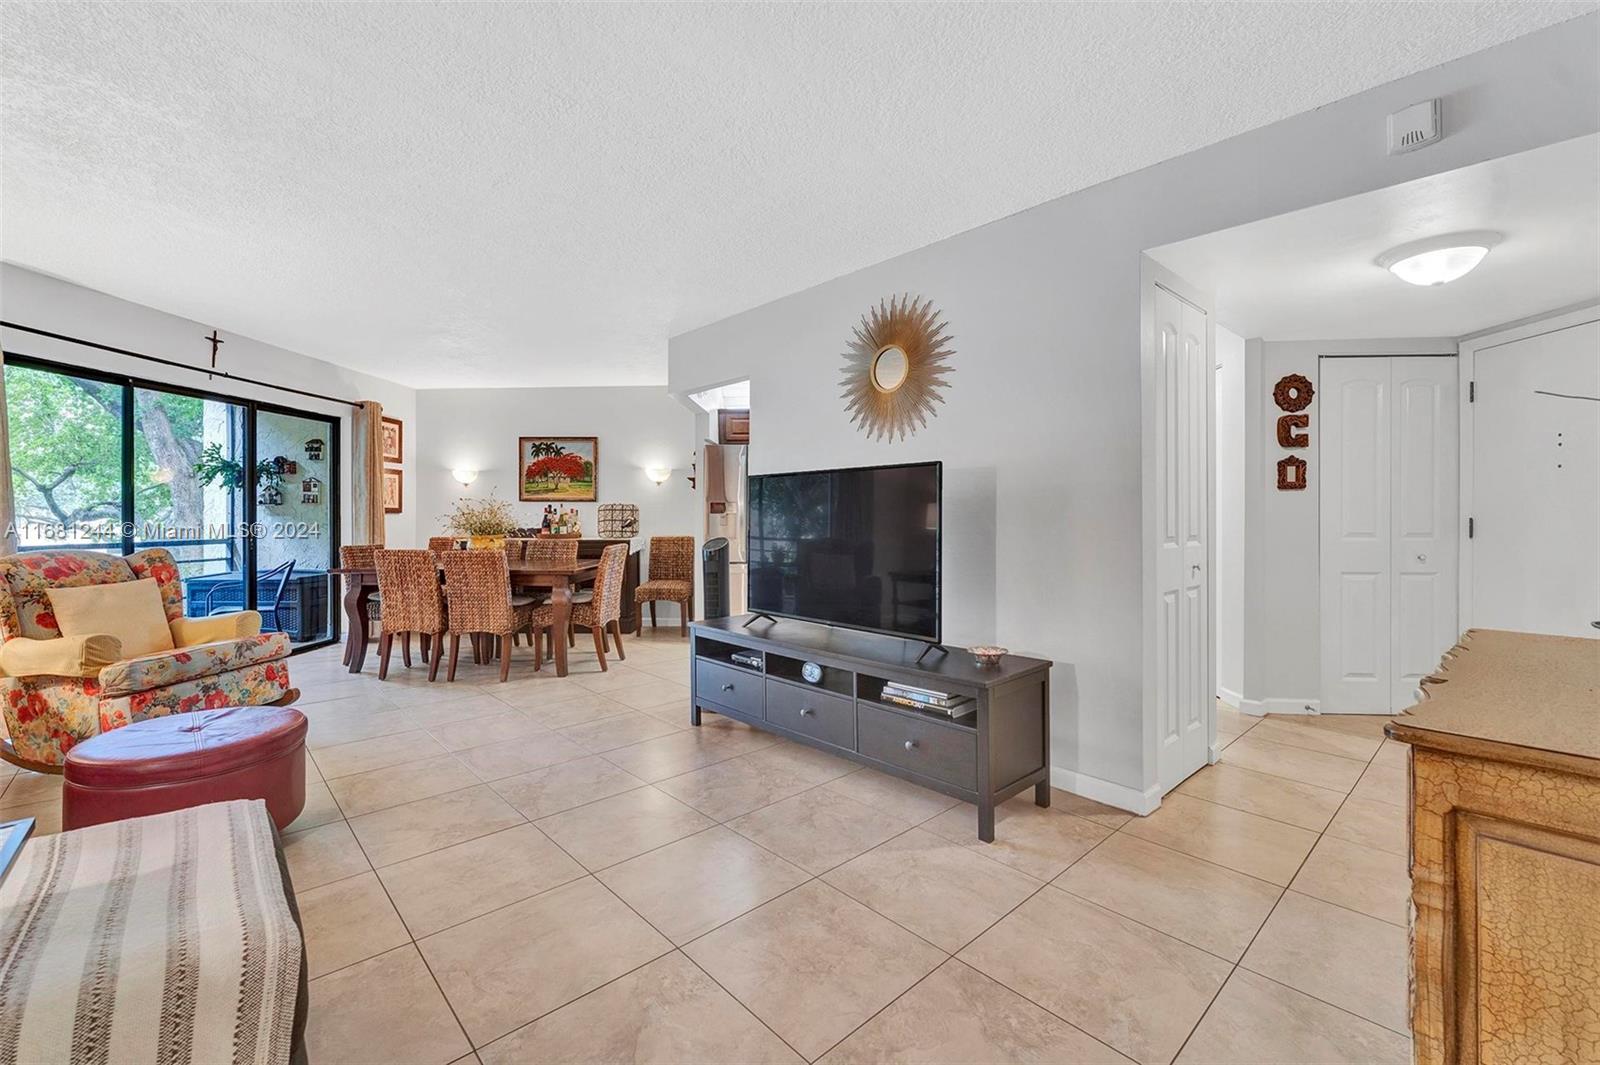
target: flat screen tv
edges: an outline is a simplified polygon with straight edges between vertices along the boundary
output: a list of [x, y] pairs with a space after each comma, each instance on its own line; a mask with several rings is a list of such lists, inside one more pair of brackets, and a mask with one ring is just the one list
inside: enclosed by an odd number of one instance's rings
[[942, 467], [941, 462], [750, 476], [748, 488], [748, 599], [751, 612], [823, 623], [937, 643], [941, 631], [940, 574]]

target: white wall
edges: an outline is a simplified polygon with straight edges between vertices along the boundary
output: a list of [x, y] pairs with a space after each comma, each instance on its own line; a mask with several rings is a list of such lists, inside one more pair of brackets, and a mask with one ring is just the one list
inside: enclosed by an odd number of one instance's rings
[[1276, 464], [1287, 452], [1276, 444], [1276, 422], [1281, 412], [1272, 399], [1273, 386], [1285, 375], [1298, 373], [1320, 387], [1319, 358], [1324, 355], [1454, 355], [1457, 343], [1448, 337], [1368, 340], [1249, 341], [1246, 346], [1246, 430], [1244, 630], [1244, 680], [1242, 709], [1251, 713], [1303, 713], [1320, 705], [1320, 475], [1319, 446], [1324, 397], [1316, 393], [1307, 411], [1311, 418], [1309, 447], [1292, 452], [1307, 462], [1307, 488], [1302, 491], [1279, 491], [1276, 487]]
[[[692, 535], [703, 538], [697, 494], [687, 481], [696, 422], [695, 411], [658, 386], [581, 388], [424, 390], [417, 394], [417, 431], [425, 446], [417, 468], [417, 534], [421, 539], [444, 532], [444, 519], [458, 498], [494, 495], [511, 502], [521, 524], [537, 526], [547, 503], [518, 503], [517, 438], [536, 435], [598, 436], [599, 440], [598, 503], [558, 504], [578, 509], [585, 535], [598, 535], [596, 512], [599, 503], [634, 503], [640, 507], [641, 536], [633, 543], [645, 555], [649, 535]], [[672, 466], [672, 477], [659, 487], [647, 478], [646, 467]], [[465, 489], [450, 474], [455, 467], [479, 470], [478, 479]], [[674, 606], [663, 605], [658, 613], [662, 623], [677, 622]]]
[[[1145, 728], [1142, 632], [1140, 309], [1142, 249], [1600, 130], [1600, 61], [1594, 15], [1590, 15], [1054, 201], [672, 339], [668, 386], [678, 394], [745, 377], [752, 381], [752, 472], [934, 459], [946, 462], [946, 630], [952, 642], [991, 641], [1053, 660], [1051, 757], [1058, 781], [1106, 800], [1146, 809], [1155, 802], [1155, 728]], [[862, 314], [887, 296], [905, 291], [929, 297], [946, 317], [956, 353], [948, 399], [928, 428], [902, 444], [872, 443], [850, 425], [839, 398], [840, 353]], [[1444, 97], [1448, 136], [1434, 147], [1395, 157], [1383, 154], [1386, 114], [1434, 95]]]
[[[213, 327], [5, 263], [0, 263], [0, 315], [7, 321], [201, 367], [209, 365], [210, 345], [204, 338]], [[404, 448], [404, 512], [386, 517], [386, 543], [394, 547], [413, 546], [416, 537], [415, 472], [418, 450], [414, 429], [416, 390], [224, 331], [217, 367], [227, 372], [349, 400], [375, 400], [406, 425]], [[341, 462], [342, 542], [350, 543], [351, 408], [343, 403], [331, 403], [152, 363], [9, 329], [0, 332], [0, 341], [8, 355], [29, 355], [70, 366], [92, 368], [239, 398], [250, 398], [340, 419]]]
[[1219, 324], [1215, 329], [1215, 514], [1216, 560], [1213, 583], [1217, 694], [1236, 708], [1240, 704], [1244, 687], [1244, 608], [1246, 440], [1245, 379], [1245, 340]]

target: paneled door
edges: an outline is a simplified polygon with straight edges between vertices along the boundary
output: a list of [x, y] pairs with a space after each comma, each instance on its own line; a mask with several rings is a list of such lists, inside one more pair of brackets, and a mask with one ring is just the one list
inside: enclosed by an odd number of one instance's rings
[[1209, 583], [1210, 463], [1213, 372], [1206, 313], [1157, 285], [1154, 306], [1154, 361], [1158, 546], [1156, 568], [1158, 602], [1155, 623], [1155, 689], [1158, 729], [1158, 775], [1165, 792], [1208, 763], [1214, 687]]
[[1319, 365], [1320, 433], [1319, 508], [1320, 514], [1321, 712], [1389, 714], [1413, 703], [1420, 678], [1435, 669], [1441, 653], [1454, 643], [1456, 618], [1457, 491], [1456, 370], [1452, 357], [1323, 357]]

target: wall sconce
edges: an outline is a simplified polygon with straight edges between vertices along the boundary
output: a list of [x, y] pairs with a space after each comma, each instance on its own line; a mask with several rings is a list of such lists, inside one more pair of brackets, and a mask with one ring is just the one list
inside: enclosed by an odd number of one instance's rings
[[464, 487], [470, 486], [476, 479], [478, 475], [478, 471], [469, 469], [453, 469], [451, 472], [453, 478], [457, 481]]
[[651, 480], [658, 486], [663, 484], [670, 479], [672, 471], [671, 468], [662, 466], [652, 466], [645, 469], [647, 477]]

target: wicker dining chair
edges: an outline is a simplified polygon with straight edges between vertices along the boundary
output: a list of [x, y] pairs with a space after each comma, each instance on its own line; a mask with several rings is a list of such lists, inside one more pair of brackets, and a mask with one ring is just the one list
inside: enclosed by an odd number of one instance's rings
[[468, 550], [444, 553], [439, 559], [444, 571], [450, 653], [447, 680], [454, 681], [461, 635], [467, 635], [477, 645], [477, 637], [489, 637], [500, 656], [500, 682], [508, 680], [513, 633], [530, 630], [533, 602], [528, 596], [512, 596], [508, 561], [501, 550]]
[[423, 661], [429, 665], [429, 681], [435, 680], [446, 626], [446, 614], [434, 553], [427, 550], [380, 550], [375, 553], [379, 594], [383, 596], [385, 605], [384, 623], [379, 643], [379, 680], [386, 679], [395, 637], [400, 637], [402, 662], [407, 669], [411, 667], [411, 634], [418, 633]]
[[508, 561], [521, 561], [524, 557], [524, 552], [529, 541], [523, 538], [507, 537], [503, 543], [503, 548]]
[[545, 537], [526, 540], [526, 548], [525, 561], [569, 567], [575, 564], [578, 557], [579, 543], [578, 539]]
[[[629, 549], [627, 544], [611, 544], [602, 551], [591, 599], [573, 603], [567, 639], [576, 628], [587, 628], [592, 632], [597, 655], [602, 671], [607, 671], [606, 650], [606, 634], [608, 630], [614, 639], [617, 656], [625, 662], [620, 621], [621, 617], [622, 588]], [[542, 634], [548, 631], [552, 641], [564, 635], [553, 632], [554, 608], [547, 603], [534, 608], [532, 615], [536, 671], [542, 667], [544, 652]]]
[[456, 549], [457, 541], [454, 536], [429, 536], [427, 543], [427, 550], [435, 555]]
[[689, 536], [650, 537], [648, 571], [649, 579], [638, 586], [634, 594], [635, 603], [639, 606], [636, 634], [642, 635], [644, 605], [648, 603], [652, 628], [657, 627], [656, 604], [660, 600], [677, 603], [680, 608], [680, 635], [687, 635], [687, 621], [693, 612], [694, 538]]
[[[380, 545], [372, 544], [350, 544], [340, 546], [340, 559], [342, 568], [351, 569], [375, 569], [374, 556]], [[371, 597], [368, 607], [369, 633], [373, 622], [381, 622], [381, 592]], [[344, 658], [344, 664], [349, 665], [354, 647], [347, 647]]]

